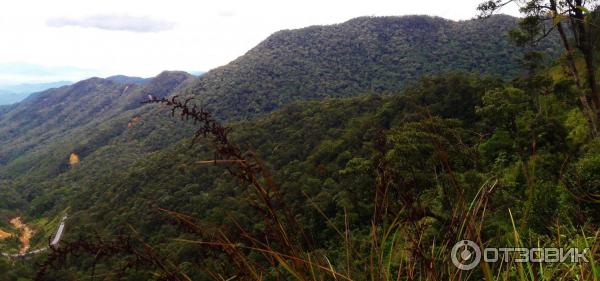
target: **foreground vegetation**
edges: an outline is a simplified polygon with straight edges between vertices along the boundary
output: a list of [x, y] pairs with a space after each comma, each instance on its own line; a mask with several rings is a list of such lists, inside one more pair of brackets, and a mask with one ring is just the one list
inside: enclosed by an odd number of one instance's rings
[[[217, 143], [203, 142], [191, 148], [189, 140], [137, 164], [121, 178], [101, 190], [91, 189], [77, 200], [82, 211], [78, 225], [97, 225], [81, 232], [82, 236], [53, 257], [57, 259], [70, 251], [104, 250], [121, 258], [107, 257], [106, 273], [124, 265], [124, 275], [143, 279], [155, 274], [174, 280], [232, 277], [255, 279], [283, 278], [372, 280], [425, 277], [432, 280], [496, 277], [503, 279], [557, 279], [578, 276], [584, 281], [599, 277], [593, 263], [580, 265], [560, 264], [544, 266], [505, 263], [489, 265], [473, 272], [460, 272], [449, 261], [448, 250], [457, 241], [468, 239], [487, 245], [590, 247], [590, 259], [597, 258], [597, 204], [591, 199], [595, 197], [600, 143], [590, 137], [584, 117], [573, 98], [578, 92], [569, 78], [554, 81], [542, 75], [528, 76], [506, 83], [496, 79], [458, 74], [427, 78], [400, 96], [374, 96], [297, 104], [256, 121], [236, 124], [230, 141], [211, 125], [206, 133], [215, 135]], [[89, 234], [98, 229], [112, 230], [108, 233], [137, 233], [132, 237], [101, 238]], [[153, 268], [146, 277], [126, 266], [127, 258]], [[79, 258], [72, 266], [83, 268], [92, 261]], [[85, 198], [99, 198], [92, 208], [86, 208]], [[108, 227], [96, 223], [107, 217], [114, 218]], [[197, 162], [214, 159], [212, 148], [216, 143], [218, 161]], [[252, 147], [252, 153], [243, 153], [235, 147]], [[163, 268], [156, 265], [157, 260], [163, 261]]]

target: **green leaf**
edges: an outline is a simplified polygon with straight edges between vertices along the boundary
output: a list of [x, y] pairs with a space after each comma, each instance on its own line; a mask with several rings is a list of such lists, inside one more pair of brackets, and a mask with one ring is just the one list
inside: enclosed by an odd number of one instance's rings
[[588, 9], [582, 6], [576, 6], [576, 8], [584, 12], [584, 13], [589, 14], [590, 12]]

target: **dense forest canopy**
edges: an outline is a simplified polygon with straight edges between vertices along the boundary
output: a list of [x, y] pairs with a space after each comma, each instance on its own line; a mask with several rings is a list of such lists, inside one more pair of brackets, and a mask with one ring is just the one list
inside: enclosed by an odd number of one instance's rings
[[[38, 94], [17, 105], [0, 108], [0, 230], [18, 233], [8, 220], [19, 215], [37, 231], [30, 239], [31, 247], [43, 247], [63, 216], [68, 214], [67, 231], [59, 246], [15, 263], [0, 257], [0, 280], [78, 280], [90, 278], [114, 280], [592, 280], [600, 278], [598, 265], [600, 194], [600, 142], [597, 138], [593, 83], [596, 78], [598, 19], [589, 2], [567, 1], [526, 1], [523, 20], [501, 15], [478, 20], [456, 22], [425, 16], [358, 18], [338, 25], [279, 31], [233, 62], [196, 78], [184, 72], [167, 72], [148, 80], [131, 77], [95, 78]], [[512, 259], [499, 263], [482, 263], [470, 272], [459, 269], [451, 262], [451, 247], [464, 238], [488, 247], [573, 247], [590, 249], [586, 256], [596, 263], [519, 263]], [[491, 0], [479, 6], [486, 17], [505, 2]], [[0, 241], [0, 250], [19, 248], [18, 235]], [[556, 29], [563, 24], [563, 34], [543, 32]], [[548, 7], [557, 13], [540, 13]]]
[[[212, 70], [201, 77], [191, 91], [197, 97], [220, 118], [232, 118], [238, 120], [254, 116], [262, 112], [267, 112], [292, 101], [330, 97], [345, 97], [368, 93], [389, 93], [398, 92], [421, 76], [454, 71], [465, 71], [484, 74], [493, 74], [505, 78], [511, 78], [521, 73], [519, 65], [522, 49], [511, 43], [507, 32], [518, 22], [516, 18], [503, 15], [497, 15], [484, 20], [452, 21], [436, 17], [420, 16], [386, 17], [365, 17], [330, 26], [314, 26], [296, 30], [286, 30], [275, 33], [242, 56], [225, 66]], [[558, 54], [559, 46], [555, 40], [543, 40], [536, 49], [546, 52], [548, 59]]]

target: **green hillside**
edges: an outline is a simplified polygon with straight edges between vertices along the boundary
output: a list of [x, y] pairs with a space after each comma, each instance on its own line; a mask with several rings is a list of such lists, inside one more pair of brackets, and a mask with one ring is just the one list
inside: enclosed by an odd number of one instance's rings
[[[141, 79], [128, 80], [118, 76], [105, 79], [94, 78], [68, 86], [40, 93], [19, 104], [0, 108], [0, 178], [12, 179], [11, 185], [31, 200], [46, 191], [39, 191], [46, 180], [67, 171], [69, 153], [75, 153], [86, 162], [115, 161], [115, 167], [125, 167], [146, 153], [178, 141], [183, 136], [189, 136], [189, 129], [172, 126], [175, 121], [165, 120], [158, 109], [140, 104], [151, 95], [157, 97], [179, 94], [196, 97], [201, 104], [214, 111], [218, 119], [240, 120], [267, 112], [293, 101], [357, 95], [363, 93], [395, 93], [422, 75], [445, 72], [451, 70], [462, 70], [508, 77], [519, 72], [518, 67], [519, 49], [509, 43], [506, 31], [515, 26], [516, 19], [508, 16], [496, 16], [489, 19], [458, 22], [424, 16], [359, 18], [338, 25], [313, 27], [278, 32], [238, 59], [223, 67], [210, 71], [198, 78], [182, 73], [166, 73], [140, 84]], [[113, 171], [90, 166], [90, 174]], [[56, 203], [52, 201], [43, 203], [45, 211]], [[127, 127], [131, 120], [137, 120], [137, 126]], [[33, 205], [34, 210], [41, 210]]]
[[[507, 33], [518, 20], [507, 16], [457, 22], [425, 16], [356, 18], [341, 24], [280, 31], [231, 63], [197, 77], [181, 72], [166, 72], [148, 80], [124, 77], [94, 78], [34, 95], [22, 103], [0, 108], [0, 229], [10, 229], [5, 220], [18, 216], [42, 230], [31, 241], [38, 247], [68, 211], [68, 226], [61, 247], [15, 265], [0, 257], [0, 281], [24, 277], [45, 280], [82, 280], [94, 275], [123, 280], [330, 280], [448, 280], [463, 274], [449, 261], [449, 251], [457, 240], [468, 239], [484, 245], [592, 247], [591, 258], [597, 257], [598, 195], [600, 142], [594, 137], [578, 104], [582, 92], [566, 72], [555, 37], [550, 37], [534, 49], [545, 53], [545, 62], [525, 72], [520, 61], [527, 50], [510, 44]], [[528, 280], [525, 275], [547, 280], [576, 275], [585, 281], [599, 274], [592, 263], [573, 267], [557, 264], [538, 269], [531, 265], [494, 264], [471, 271], [467, 278], [480, 280], [503, 274], [506, 280]], [[14, 238], [0, 245], [14, 249], [19, 244]], [[190, 138], [199, 129], [196, 143]]]
[[[373, 93], [396, 92], [413, 83], [421, 76], [442, 73], [449, 71], [463, 71], [497, 75], [504, 78], [512, 78], [520, 73], [519, 61], [522, 57], [522, 50], [509, 42], [508, 31], [516, 26], [517, 18], [501, 15], [482, 20], [473, 20], [456, 22], [440, 18], [423, 16], [387, 17], [365, 17], [330, 26], [316, 26], [295, 30], [286, 30], [275, 33], [244, 55], [225, 66], [210, 71], [201, 77], [190, 92], [199, 98], [221, 118], [245, 119], [263, 112], [267, 112], [292, 101], [330, 97], [346, 97], [368, 92]], [[540, 46], [551, 58], [558, 51], [556, 41], [546, 40]]]
[[[393, 181], [388, 182], [387, 211], [398, 215], [402, 223], [398, 226], [390, 225], [392, 218], [382, 218], [380, 228], [407, 232], [401, 243], [412, 243], [414, 231], [423, 231], [419, 251], [436, 255], [435, 243], [450, 243], [455, 237], [441, 238], [439, 233], [454, 233], [458, 230], [452, 221], [460, 196], [467, 196], [466, 202], [478, 199], [480, 188], [493, 186], [485, 201], [489, 204], [480, 234], [490, 243], [501, 244], [511, 240], [513, 230], [510, 215], [520, 224], [524, 243], [553, 243], [552, 233], [557, 230], [547, 218], [559, 219], [587, 229], [596, 224], [593, 214], [599, 210], [595, 204], [576, 207], [577, 196], [596, 190], [592, 185], [573, 186], [575, 179], [596, 180], [598, 143], [582, 137], [573, 121], [579, 112], [564, 81], [553, 81], [537, 76], [507, 84], [497, 79], [469, 75], [454, 74], [424, 79], [400, 95], [369, 95], [348, 99], [332, 99], [294, 104], [261, 118], [232, 125], [232, 142], [259, 155], [278, 185], [280, 197], [273, 197], [278, 212], [292, 211], [296, 222], [284, 221], [292, 239], [304, 240], [301, 233], [312, 243], [300, 247], [316, 257], [324, 253], [338, 270], [346, 270], [346, 253], [338, 251], [347, 247], [336, 231], [347, 228], [354, 238], [353, 247], [368, 248], [373, 210], [380, 202], [374, 199], [384, 170]], [[207, 140], [191, 147], [188, 139], [134, 163], [125, 170], [102, 175], [86, 182], [85, 190], [75, 193], [71, 192], [82, 182], [73, 180], [88, 177], [85, 170], [74, 169], [47, 182], [49, 189], [73, 195], [70, 200], [76, 229], [71, 230], [70, 238], [85, 237], [86, 241], [95, 239], [92, 234], [97, 232], [106, 237], [135, 230], [139, 238], [150, 243], [159, 254], [196, 281], [208, 278], [205, 270], [220, 270], [225, 274], [249, 277], [243, 267], [229, 266], [236, 258], [220, 254], [219, 250], [172, 240], [177, 239], [218, 240], [218, 231], [225, 231], [230, 239], [251, 245], [252, 241], [238, 232], [240, 228], [277, 251], [288, 253], [284, 245], [262, 241], [277, 238], [269, 229], [269, 222], [263, 220], [262, 203], [255, 190], [229, 174], [226, 168], [236, 169], [232, 164], [198, 164], [197, 160], [214, 160], [213, 144]], [[173, 225], [174, 219], [159, 207], [191, 216], [201, 231]], [[369, 261], [368, 251], [353, 254], [352, 277], [358, 281], [367, 278], [359, 269]], [[259, 254], [249, 254], [248, 259], [264, 265], [269, 262]], [[575, 232], [567, 243], [578, 243], [577, 230], [566, 226], [560, 231]], [[73, 264], [84, 270], [90, 260], [82, 259]], [[546, 274], [559, 274], [563, 268], [550, 266]], [[151, 271], [134, 271], [131, 276], [148, 277]], [[395, 256], [392, 268], [396, 269], [400, 260], [411, 256]], [[533, 90], [540, 86], [551, 89], [552, 94]], [[426, 273], [426, 265], [417, 263], [420, 274]], [[562, 169], [566, 175], [556, 174]], [[536, 150], [528, 149], [534, 143]]]
[[171, 74], [167, 73], [157, 77], [146, 86], [140, 86], [115, 82], [99, 78], [94, 78], [79, 82], [71, 86], [66, 86], [39, 93], [23, 102], [6, 108], [6, 112], [0, 114], [0, 163], [5, 164], [14, 159], [16, 155], [22, 155], [26, 152], [41, 146], [50, 144], [72, 131], [89, 125], [95, 122], [97, 124], [115, 117], [125, 111], [137, 108], [142, 105], [140, 101], [146, 98], [146, 94], [153, 94], [157, 96], [166, 96], [183, 81], [191, 76], [177, 73]]

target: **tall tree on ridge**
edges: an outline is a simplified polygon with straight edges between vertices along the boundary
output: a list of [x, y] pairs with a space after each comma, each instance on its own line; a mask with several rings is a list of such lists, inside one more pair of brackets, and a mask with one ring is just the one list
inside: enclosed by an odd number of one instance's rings
[[[587, 113], [593, 137], [597, 136], [597, 125], [600, 118], [600, 96], [596, 74], [596, 68], [594, 55], [593, 34], [600, 31], [600, 27], [590, 23], [593, 9], [597, 8], [600, 1], [594, 0], [491, 0], [481, 3], [478, 7], [482, 17], [487, 17], [508, 4], [514, 3], [520, 6], [520, 10], [525, 16], [521, 24], [539, 30], [538, 39], [542, 39], [555, 30], [559, 33], [565, 52], [570, 75], [574, 77], [577, 87], [584, 93], [580, 98], [582, 108]], [[575, 59], [575, 50], [579, 51], [585, 64], [587, 88], [583, 85]], [[548, 30], [546, 22], [552, 20], [552, 27]]]

